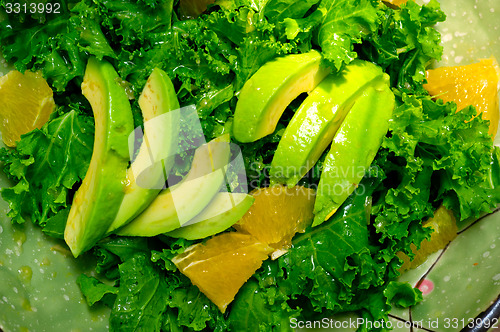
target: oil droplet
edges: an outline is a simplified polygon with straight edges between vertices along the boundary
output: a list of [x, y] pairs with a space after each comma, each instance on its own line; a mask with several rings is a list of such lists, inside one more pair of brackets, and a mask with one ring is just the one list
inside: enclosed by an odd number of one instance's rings
[[62, 246], [58, 244], [54, 246], [49, 250], [51, 250], [55, 253], [61, 253], [63, 256], [68, 257], [72, 257], [72, 255], [70, 251], [66, 248], [62, 247]]
[[40, 264], [40, 266], [47, 266], [51, 265], [51, 261], [46, 257], [45, 257]]
[[[13, 239], [17, 244], [19, 248], [20, 249], [22, 249], [22, 245], [25, 243], [26, 239], [26, 233], [22, 230], [16, 227], [14, 227], [13, 230], [13, 236], [12, 234]], [[22, 252], [22, 250], [20, 250], [20, 252]]]
[[129, 100], [131, 100], [135, 99], [134, 88], [133, 90], [133, 85], [129, 82], [117, 77], [115, 80], [115, 82], [123, 88], [125, 88], [124, 89]]
[[20, 279], [25, 283], [29, 283], [31, 281], [32, 277], [32, 269], [28, 266], [22, 266], [18, 271]]
[[22, 304], [22, 308], [27, 311], [33, 311], [33, 309], [28, 298], [24, 298]]

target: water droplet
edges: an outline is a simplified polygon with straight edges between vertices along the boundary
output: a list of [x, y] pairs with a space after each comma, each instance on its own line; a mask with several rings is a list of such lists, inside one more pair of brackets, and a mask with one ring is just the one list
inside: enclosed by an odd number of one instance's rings
[[28, 283], [31, 281], [32, 277], [32, 269], [28, 266], [23, 266], [18, 270], [19, 276], [20, 278], [23, 282]]
[[450, 33], [447, 34], [442, 37], [442, 42], [447, 42], [452, 40], [453, 39], [453, 35]]

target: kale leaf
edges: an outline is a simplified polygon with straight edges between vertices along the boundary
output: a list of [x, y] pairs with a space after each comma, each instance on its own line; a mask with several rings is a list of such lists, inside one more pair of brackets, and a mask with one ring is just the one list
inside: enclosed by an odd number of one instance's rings
[[3, 188], [1, 192], [2, 196], [9, 204], [10, 210], [8, 214], [15, 223], [23, 223], [27, 215], [33, 222], [42, 226], [46, 226], [47, 220], [63, 209], [71, 205], [71, 190], [84, 178], [89, 165], [92, 153], [94, 137], [94, 127], [93, 118], [80, 112], [76, 107], [51, 120], [42, 127], [22, 136], [15, 150], [0, 149], [0, 159], [5, 163], [3, 169], [10, 179], [17, 183], [11, 188]]

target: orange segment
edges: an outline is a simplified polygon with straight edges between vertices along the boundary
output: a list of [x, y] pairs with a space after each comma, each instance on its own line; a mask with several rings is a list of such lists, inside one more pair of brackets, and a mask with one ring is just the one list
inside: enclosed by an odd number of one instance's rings
[[433, 217], [424, 222], [423, 227], [430, 227], [433, 229], [430, 240], [423, 240], [420, 249], [417, 249], [415, 245], [411, 244], [412, 251], [416, 254], [412, 262], [407, 255], [400, 252], [397, 256], [405, 262], [400, 268], [400, 272], [417, 267], [425, 261], [429, 255], [445, 247], [451, 241], [456, 238], [458, 229], [457, 227], [455, 218], [452, 212], [442, 206], [437, 209]]
[[23, 134], [27, 133], [36, 128], [41, 128], [48, 120], [50, 115], [55, 107], [52, 90], [41, 75], [27, 70], [24, 75], [19, 72], [14, 70], [5, 75], [0, 78], [0, 129], [4, 143], [8, 146], [13, 147]]
[[384, 0], [384, 2], [391, 4], [395, 6], [399, 6], [407, 2], [409, 0]]
[[215, 304], [224, 312], [243, 284], [252, 276], [269, 254], [274, 258], [280, 257], [291, 244], [291, 240], [296, 232], [303, 232], [312, 221], [315, 192], [311, 189], [299, 186], [289, 188], [282, 186], [256, 189], [251, 193], [255, 198], [254, 204], [239, 222], [234, 226], [238, 232], [225, 233], [215, 236], [203, 244], [197, 244], [190, 247], [183, 253], [173, 258], [173, 263]]
[[[254, 203], [249, 210], [238, 223], [233, 226], [239, 231], [248, 233], [252, 235], [262, 242], [267, 243], [275, 249], [282, 250], [290, 247], [292, 238], [297, 232], [304, 232], [307, 226], [312, 222], [315, 193], [315, 191], [301, 186], [290, 187], [282, 186], [272, 186], [274, 187], [262, 188], [256, 190], [251, 193], [255, 199]], [[273, 254], [273, 259], [276, 258]]]
[[483, 113], [483, 119], [490, 120], [490, 125], [489, 134], [495, 137], [498, 128], [499, 118], [498, 92], [499, 70], [498, 64], [494, 58], [484, 59], [477, 63], [462, 66], [444, 67], [433, 69], [427, 71], [427, 83], [423, 86], [431, 95], [446, 102], [453, 101], [457, 103], [457, 110], [461, 110], [469, 105], [475, 106], [478, 114]]
[[255, 272], [272, 251], [273, 249], [249, 235], [235, 232], [219, 234], [203, 244], [197, 244], [187, 248], [185, 252], [174, 257], [172, 261], [179, 269], [185, 275], [224, 313], [228, 305], [234, 298], [241, 287]]

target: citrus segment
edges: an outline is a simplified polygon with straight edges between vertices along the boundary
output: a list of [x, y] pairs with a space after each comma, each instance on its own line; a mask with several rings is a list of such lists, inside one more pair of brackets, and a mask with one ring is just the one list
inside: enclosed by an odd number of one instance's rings
[[457, 104], [457, 111], [461, 110], [467, 106], [471, 105], [475, 106], [478, 114], [483, 113], [482, 118], [490, 121], [490, 125], [489, 134], [495, 137], [498, 128], [499, 118], [498, 92], [499, 70], [498, 64], [494, 58], [484, 59], [477, 63], [462, 66], [444, 67], [433, 69], [427, 71], [427, 84], [424, 84], [424, 88], [433, 96], [446, 102], [453, 101]]
[[194, 285], [196, 285], [223, 313], [241, 287], [255, 272], [272, 251], [273, 249], [250, 235], [234, 232], [217, 235], [203, 244], [199, 243], [187, 248], [185, 252], [174, 257], [172, 261], [182, 273], [188, 277]]
[[388, 3], [395, 6], [401, 6], [401, 5], [406, 3], [409, 0], [384, 0], [384, 2]]
[[424, 239], [421, 244], [421, 246], [418, 250], [415, 245], [411, 243], [411, 248], [415, 256], [412, 261], [406, 254], [398, 253], [398, 257], [402, 259], [404, 263], [400, 268], [400, 272], [417, 267], [425, 261], [429, 255], [445, 247], [451, 241], [456, 238], [458, 229], [457, 227], [455, 218], [452, 212], [442, 206], [437, 209], [433, 217], [427, 220], [423, 225], [425, 227], [430, 227], [433, 229], [430, 240]]
[[44, 79], [41, 74], [28, 71], [23, 74], [18, 71], [14, 70], [0, 78], [0, 130], [4, 143], [10, 147], [14, 147], [20, 139], [21, 135], [26, 134], [36, 128], [41, 128], [48, 120], [50, 115], [55, 107], [52, 90]]
[[257, 189], [250, 193], [255, 199], [254, 203], [249, 210], [238, 223], [233, 226], [239, 231], [248, 233], [252, 235], [262, 242], [267, 243], [272, 247], [279, 250], [288, 248], [291, 244], [292, 237], [298, 232], [304, 232], [307, 226], [312, 222], [315, 193], [315, 191], [301, 186], [288, 187], [284, 186], [274, 186], [272, 187]]

